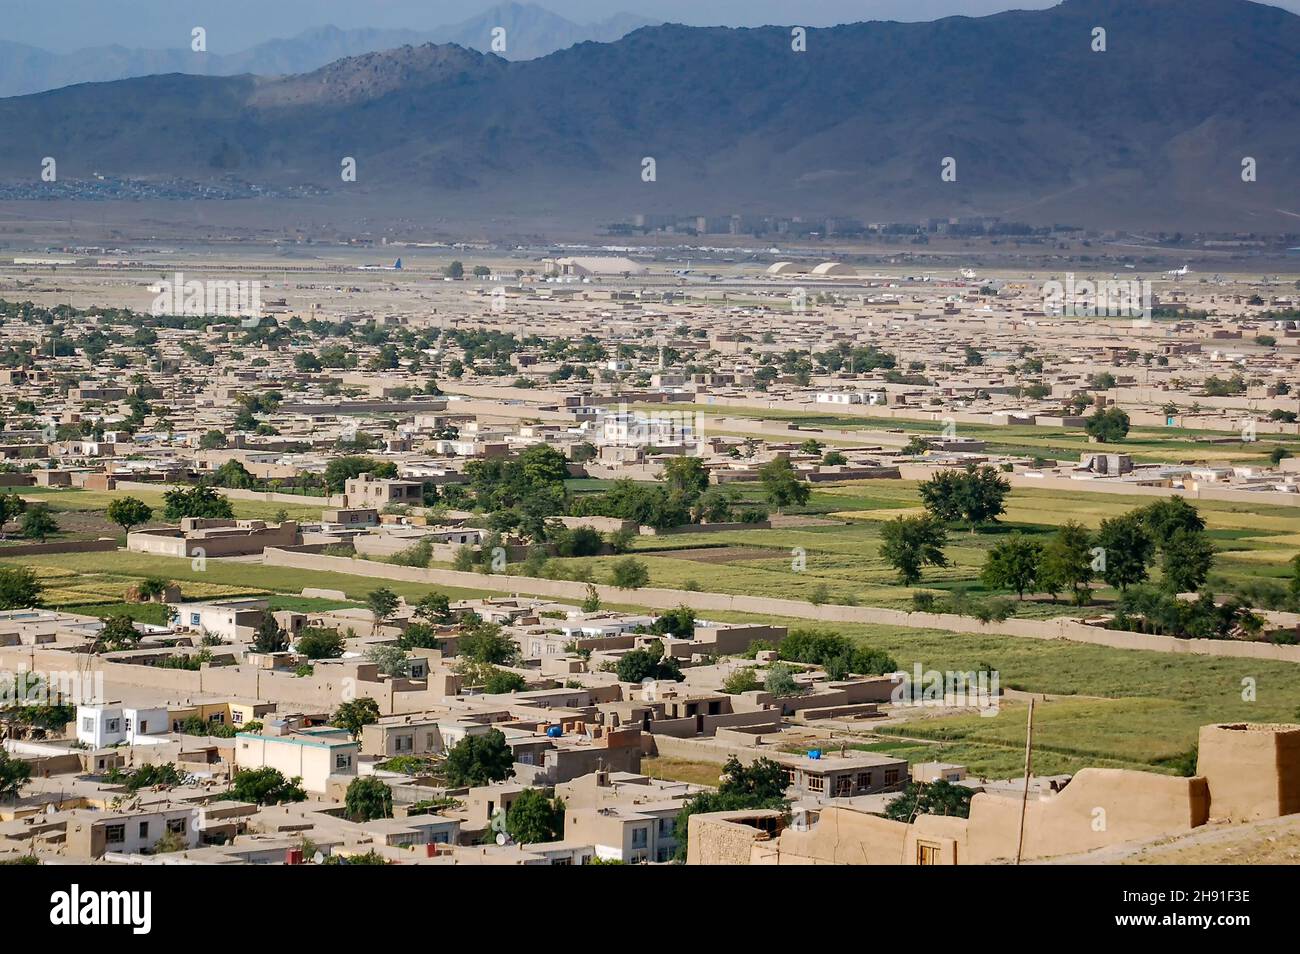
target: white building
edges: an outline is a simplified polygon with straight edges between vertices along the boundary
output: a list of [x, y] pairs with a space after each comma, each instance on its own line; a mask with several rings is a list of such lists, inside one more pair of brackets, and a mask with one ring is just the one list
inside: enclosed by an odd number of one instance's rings
[[168, 711], [166, 707], [127, 707], [116, 703], [97, 706], [77, 706], [76, 735], [78, 741], [93, 748], [111, 747], [120, 744], [155, 744], [167, 741], [165, 735], [168, 730]]

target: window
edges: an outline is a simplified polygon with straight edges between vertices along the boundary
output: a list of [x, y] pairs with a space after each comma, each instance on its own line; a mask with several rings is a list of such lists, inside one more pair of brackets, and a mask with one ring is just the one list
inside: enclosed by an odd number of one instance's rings
[[129, 734], [132, 730], [132, 720], [128, 718], [124, 720], [124, 731]]
[[572, 865], [572, 858], [570, 857], [561, 856], [553, 859], [551, 863], [556, 866], [568, 866]]
[[141, 720], [139, 730], [140, 734], [148, 734], [148, 720]]
[[918, 843], [917, 865], [938, 865], [940, 849], [938, 845], [922, 843]]
[[119, 719], [109, 719], [106, 724], [106, 731], [110, 733], [115, 733], [119, 731], [120, 721]]
[[186, 818], [175, 818], [167, 821], [167, 831], [179, 834], [185, 832], [186, 826]]
[[124, 823], [122, 824], [110, 824], [105, 827], [106, 842], [109, 844], [120, 844], [125, 842], [125, 835], [126, 827]]
[[351, 755], [349, 754], [341, 753], [336, 755], [335, 762], [336, 769], [343, 769], [349, 767], [351, 764]]
[[138, 832], [139, 838], [144, 839], [148, 838], [149, 834], [149, 822], [139, 822]]
[[209, 723], [224, 724], [225, 720], [224, 713], [218, 712], [209, 716]]
[[426, 735], [426, 750], [431, 751], [435, 749], [435, 733], [429, 731]]
[[244, 722], [244, 713], [240, 710], [232, 711], [232, 724], [239, 725]]
[[413, 736], [399, 736], [395, 736], [394, 743], [395, 751], [399, 753], [404, 752], [409, 752], [413, 750]]
[[660, 837], [671, 837], [674, 831], [675, 819], [671, 818], [660, 818], [658, 824], [658, 833]]
[[852, 795], [852, 777], [848, 775], [835, 777], [834, 784], [834, 797], [846, 797]]
[[870, 772], [858, 773], [857, 781], [858, 787], [863, 790], [870, 789], [872, 781], [872, 776]]
[[643, 848], [647, 846], [648, 840], [648, 829], [644, 827], [640, 827], [632, 829], [632, 847], [637, 848]]
[[82, 718], [82, 731], [88, 733], [94, 733], [95, 727], [95, 721], [93, 717], [88, 716]]
[[900, 773], [898, 769], [886, 769], [884, 775], [884, 784], [888, 786], [896, 784], [899, 780]]
[[192, 613], [190, 616], [190, 625], [195, 626], [199, 626], [201, 622], [201, 618], [200, 614], [196, 613]]
[[819, 793], [824, 791], [825, 783], [824, 776], [809, 775], [807, 778], [807, 788], [809, 791]]

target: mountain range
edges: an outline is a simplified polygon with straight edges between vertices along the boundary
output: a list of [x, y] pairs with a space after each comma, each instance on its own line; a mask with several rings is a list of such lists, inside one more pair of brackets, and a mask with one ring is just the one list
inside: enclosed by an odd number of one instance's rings
[[586, 41], [609, 42], [653, 21], [623, 12], [592, 24], [577, 24], [535, 4], [506, 2], [461, 22], [425, 31], [409, 29], [340, 29], [334, 26], [317, 27], [289, 38], [271, 40], [239, 52], [194, 52], [189, 49], [132, 49], [117, 45], [88, 48], [66, 53], [56, 53], [23, 44], [0, 40], [0, 97], [22, 95], [87, 82], [101, 82], [166, 73], [220, 76], [251, 74], [270, 76], [308, 72], [341, 58], [408, 45], [452, 43], [470, 49], [490, 51], [493, 29], [499, 27], [505, 31], [504, 59], [518, 60], [535, 58]]
[[[987, 214], [1026, 222], [1142, 227], [1300, 231], [1300, 16], [1243, 0], [1067, 0], [1052, 9], [918, 23], [871, 22], [808, 30], [806, 52], [792, 50], [792, 28], [642, 27], [612, 42], [584, 42], [531, 60], [513, 61], [456, 45], [419, 45], [345, 58], [301, 75], [275, 78], [161, 75], [67, 88], [0, 101], [0, 176], [37, 178], [42, 156], [58, 157], [60, 175], [174, 175], [320, 184], [335, 194], [397, 197], [410, 215], [456, 203], [490, 216], [531, 209], [548, 214], [608, 220], [631, 212], [832, 214], [898, 221], [933, 215]], [[356, 159], [357, 182], [340, 181], [342, 158]], [[1106, 29], [1106, 51], [1092, 49], [1097, 26]], [[955, 182], [941, 178], [946, 158], [955, 160]], [[1243, 160], [1254, 159], [1255, 181], [1243, 181]], [[643, 178], [646, 157], [654, 159], [654, 181]]]

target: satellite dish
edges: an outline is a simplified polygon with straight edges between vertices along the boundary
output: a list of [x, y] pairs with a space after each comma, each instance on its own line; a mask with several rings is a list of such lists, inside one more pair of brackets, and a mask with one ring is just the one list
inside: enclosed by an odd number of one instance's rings
[[318, 864], [318, 865], [323, 863], [325, 859], [325, 855], [319, 850], [312, 856], [313, 863]]
[[506, 833], [498, 833], [495, 838], [496, 844], [500, 846], [506, 846], [508, 839]]

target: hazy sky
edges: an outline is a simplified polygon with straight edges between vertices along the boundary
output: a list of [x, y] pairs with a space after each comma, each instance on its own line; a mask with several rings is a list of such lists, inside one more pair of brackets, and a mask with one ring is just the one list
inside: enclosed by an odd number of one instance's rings
[[[315, 26], [403, 28], [422, 29], [458, 22], [496, 5], [490, 0], [185, 0], [0, 0], [0, 38], [60, 51], [107, 44], [156, 48], [188, 46], [191, 27], [206, 27], [210, 51], [234, 52], [271, 38], [290, 36]], [[1053, 6], [1057, 0], [543, 0], [538, 4], [579, 23], [599, 20], [617, 12], [629, 12], [655, 19], [699, 25], [751, 26], [772, 23], [818, 26], [872, 19], [925, 20], [957, 14], [982, 15], [1012, 8], [1031, 9]], [[1274, 4], [1300, 13], [1300, 0], [1274, 0]]]

